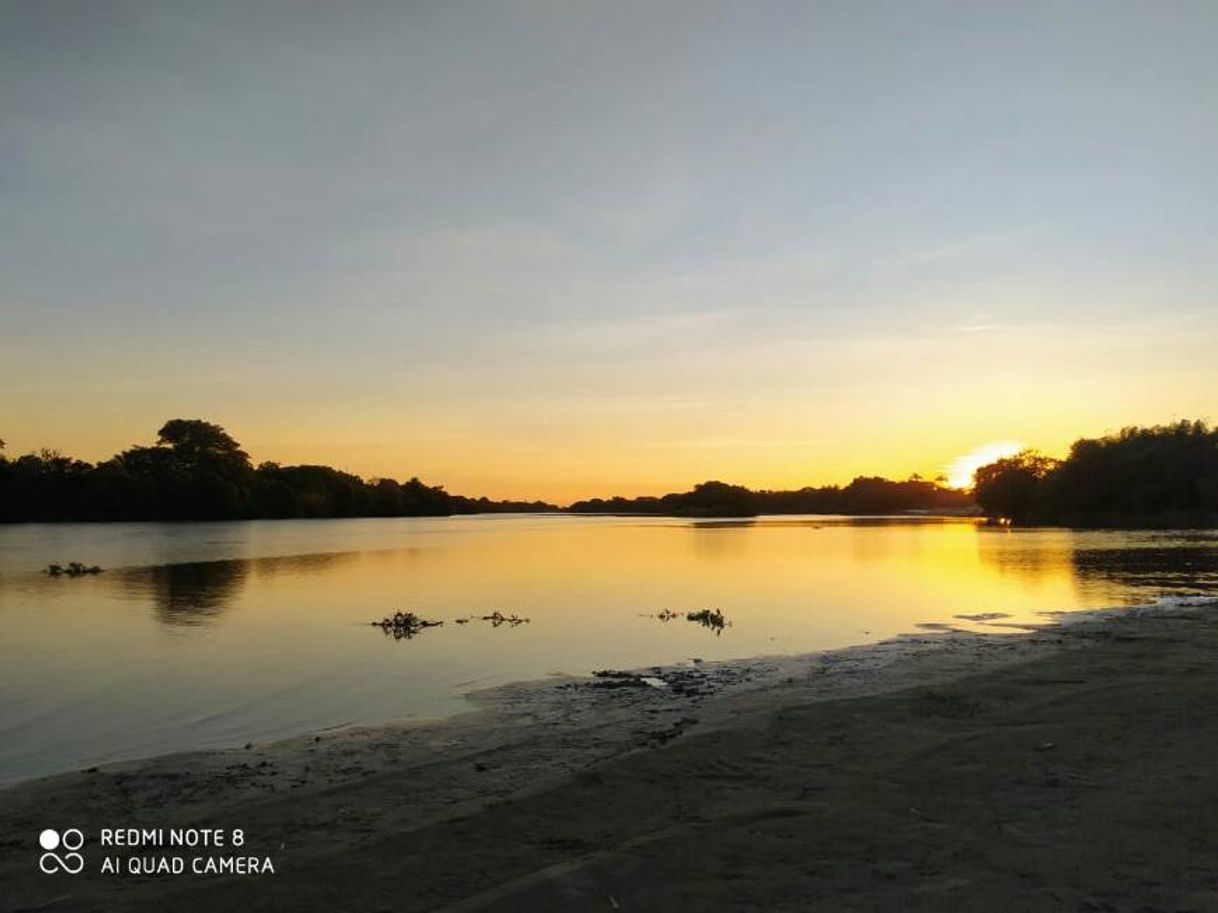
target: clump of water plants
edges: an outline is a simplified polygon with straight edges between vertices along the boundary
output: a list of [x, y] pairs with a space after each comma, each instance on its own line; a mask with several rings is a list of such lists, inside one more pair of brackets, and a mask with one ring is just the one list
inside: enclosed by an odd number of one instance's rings
[[666, 623], [679, 617], [679, 614], [669, 609], [665, 609], [658, 613], [644, 615], [641, 617], [648, 617], [656, 619]]
[[[697, 623], [705, 627], [715, 630], [716, 634], [721, 634], [724, 628], [730, 625], [720, 609], [704, 609], [683, 613], [686, 620]], [[653, 618], [665, 623], [675, 620], [683, 616], [680, 614], [667, 608], [657, 613], [643, 613], [639, 617]]]
[[472, 614], [452, 619], [456, 624], [464, 626], [473, 621], [479, 620], [490, 622], [493, 627], [499, 627], [503, 625], [513, 627], [530, 622], [530, 618], [519, 616], [514, 613], [506, 615], [497, 609], [490, 614], [480, 616]]
[[721, 634], [724, 628], [729, 625], [721, 610], [717, 609], [705, 609], [686, 613], [686, 619], [711, 629], [715, 630], [717, 636]]
[[65, 576], [70, 577], [76, 577], [101, 574], [104, 570], [98, 565], [86, 565], [82, 563], [73, 561], [65, 565], [54, 563], [50, 564], [44, 571], [48, 576], [55, 577]]
[[497, 610], [490, 614], [482, 616], [482, 620], [491, 622], [492, 626], [497, 628], [505, 624], [515, 627], [521, 624], [529, 623], [530, 619], [518, 616], [514, 613], [510, 615], [505, 615]]
[[396, 640], [413, 638], [427, 628], [441, 626], [444, 622], [423, 618], [412, 612], [397, 611], [393, 615], [378, 621], [372, 621], [372, 626], [380, 627], [385, 635], [392, 635]]

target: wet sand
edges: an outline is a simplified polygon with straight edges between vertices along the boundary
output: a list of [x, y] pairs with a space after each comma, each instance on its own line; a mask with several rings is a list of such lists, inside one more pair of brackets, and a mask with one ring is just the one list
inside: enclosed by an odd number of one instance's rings
[[[1218, 603], [1198, 601], [1188, 606], [1116, 614], [1025, 633], [987, 636], [943, 631], [825, 655], [643, 671], [653, 682], [630, 677], [533, 682], [477, 695], [481, 710], [441, 724], [338, 732], [227, 751], [171, 756], [34, 781], [0, 792], [0, 910], [753, 910], [1218, 911]], [[241, 828], [242, 849], [103, 848], [96, 845], [100, 828]], [[80, 875], [39, 873], [38, 833], [48, 827], [84, 830], [86, 870]], [[270, 858], [276, 874], [217, 876], [189, 873], [195, 855]], [[110, 856], [126, 871], [128, 857], [186, 856], [184, 875], [103, 875], [97, 869]]]

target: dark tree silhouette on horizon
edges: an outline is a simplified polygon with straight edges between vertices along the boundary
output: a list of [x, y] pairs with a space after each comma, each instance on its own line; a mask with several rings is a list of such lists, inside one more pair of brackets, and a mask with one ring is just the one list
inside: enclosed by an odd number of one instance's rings
[[1201, 421], [1182, 421], [1167, 425], [1125, 428], [1113, 435], [1075, 440], [1066, 459], [1058, 461], [1030, 451], [980, 467], [974, 476], [977, 502], [988, 515], [1024, 524], [1043, 523], [1078, 526], [1212, 527], [1218, 525], [1218, 432]]
[[[1218, 431], [1199, 421], [1125, 429], [1113, 435], [1076, 441], [1062, 461], [1029, 450], [978, 469], [972, 494], [914, 476], [902, 481], [860, 476], [845, 486], [807, 487], [792, 491], [757, 491], [719, 481], [702, 482], [689, 491], [655, 497], [595, 499], [573, 503], [567, 510], [578, 513], [636, 513], [653, 515], [746, 517], [761, 514], [821, 513], [836, 514], [962, 513], [974, 509], [974, 499], [987, 514], [1021, 523], [1050, 523], [1077, 526], [1218, 526]], [[0, 441], [0, 522], [86, 520], [222, 520], [226, 519], [421, 516], [510, 511], [557, 511], [545, 502], [494, 501], [451, 494], [412, 476], [402, 484], [389, 477], [370, 480], [323, 465], [284, 466], [270, 461], [252, 467], [248, 455], [223, 427], [203, 419], [176, 419], [164, 423], [153, 445], [136, 445], [96, 465], [47, 449], [10, 459]]]
[[174, 419], [165, 423], [158, 432], [158, 446], [167, 447], [172, 451], [175, 462], [180, 469], [187, 471], [211, 471], [234, 477], [246, 472], [251, 468], [248, 454], [242, 450], [239, 444], [220, 425], [197, 419]]
[[1058, 461], [1030, 449], [1014, 454], [978, 468], [974, 473], [974, 495], [978, 504], [988, 516], [1011, 519], [1030, 516], [1039, 511], [1043, 497], [1042, 483], [1056, 468]]
[[429, 486], [413, 476], [402, 485], [389, 477], [369, 481], [327, 466], [284, 466], [270, 461], [253, 468], [247, 453], [221, 425], [200, 419], [176, 418], [161, 426], [154, 445], [136, 445], [95, 466], [46, 449], [11, 461], [0, 450], [0, 521], [125, 520], [207, 520], [398, 516], [441, 516], [459, 513], [556, 510], [555, 506], [539, 502], [502, 502], [451, 495], [440, 486]]

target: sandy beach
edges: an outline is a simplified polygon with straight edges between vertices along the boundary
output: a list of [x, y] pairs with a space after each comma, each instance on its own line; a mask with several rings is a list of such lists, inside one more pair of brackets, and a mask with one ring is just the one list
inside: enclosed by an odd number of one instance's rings
[[[1218, 700], [1218, 603], [1197, 599], [1173, 605], [1072, 617], [1038, 630], [989, 635], [947, 630], [829, 653], [525, 683], [476, 694], [478, 711], [435, 724], [345, 730], [225, 751], [170, 756], [26, 782], [0, 793], [1, 910], [25, 910], [1025, 910], [1218, 911], [1218, 722], [1211, 711]], [[40, 872], [39, 833], [76, 827], [84, 836], [82, 873]], [[193, 829], [194, 836], [218, 832], [223, 845], [170, 846]]]

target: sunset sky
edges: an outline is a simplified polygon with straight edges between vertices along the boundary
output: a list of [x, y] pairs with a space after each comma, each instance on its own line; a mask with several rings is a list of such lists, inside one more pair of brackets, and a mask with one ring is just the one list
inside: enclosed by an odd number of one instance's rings
[[1218, 418], [1218, 6], [1215, 2], [817, 2], [212, 3], [0, 2], [0, 434], [12, 454], [47, 445], [93, 460], [152, 438], [171, 416], [222, 423], [257, 460], [326, 463], [367, 476], [419, 477], [463, 494], [556, 499], [671, 491], [710, 477], [765, 488], [848, 481], [854, 474], [933, 475], [976, 447], [1004, 442], [1060, 452], [1074, 437], [1177, 418]]

